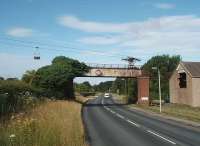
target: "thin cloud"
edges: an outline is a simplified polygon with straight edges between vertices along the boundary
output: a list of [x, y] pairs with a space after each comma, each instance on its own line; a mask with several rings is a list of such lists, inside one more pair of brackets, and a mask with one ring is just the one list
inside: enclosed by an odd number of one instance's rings
[[[88, 44], [115, 44], [121, 42], [128, 41], [128, 40], [132, 41], [132, 42], [136, 40], [152, 38], [152, 36], [158, 36], [165, 35], [165, 37], [169, 37], [176, 36], [182, 32], [183, 37], [192, 36], [197, 37], [194, 32], [197, 32], [197, 35], [200, 31], [200, 18], [192, 15], [188, 15], [184, 16], [168, 16], [164, 17], [147, 19], [146, 21], [137, 22], [125, 23], [130, 25], [123, 31], [117, 34], [113, 34], [109, 36], [101, 36], [103, 35], [97, 36], [84, 37], [78, 40], [80, 41], [80, 42]], [[88, 31], [83, 28], [82, 27], [82, 31]], [[106, 25], [105, 27], [109, 28], [110, 25]], [[111, 31], [108, 31], [108, 33], [112, 33], [112, 29]], [[113, 24], [116, 25], [118, 24]]]
[[175, 8], [175, 4], [169, 3], [157, 3], [153, 5], [155, 6], [154, 7], [161, 9], [167, 9], [165, 10], [170, 9], [171, 9]]
[[[167, 52], [171, 53], [176, 52], [182, 54], [188, 54], [192, 55], [195, 51], [199, 53], [200, 43], [200, 18], [194, 15], [182, 15], [180, 16], [168, 16], [157, 18], [150, 18], [144, 21], [135, 21], [123, 23], [108, 23], [88, 21], [82, 20], [76, 17], [72, 17], [73, 22], [67, 19], [67, 21], [63, 21], [63, 25], [69, 28], [80, 30], [84, 32], [89, 32], [91, 36], [86, 36], [78, 39], [78, 41], [84, 44], [91, 45], [116, 45], [122, 48], [129, 48], [129, 51], [136, 49], [136, 48], [141, 50], [144, 52], [148, 52], [154, 50], [154, 52], [163, 53], [167, 53]], [[64, 16], [63, 18], [68, 18], [68, 16]], [[91, 34], [95, 34], [92, 37]]]
[[78, 40], [80, 42], [86, 44], [101, 45], [107, 45], [119, 43], [120, 39], [119, 37], [110, 37], [104, 36], [106, 37], [102, 36], [96, 36], [92, 37], [85, 37]]
[[32, 36], [33, 32], [33, 30], [28, 28], [20, 27], [16, 27], [14, 28], [10, 28], [6, 33], [7, 35], [15, 37], [28, 37]]
[[62, 16], [58, 18], [58, 23], [66, 27], [77, 29], [88, 32], [112, 32], [117, 33], [127, 31], [130, 25], [129, 23], [125, 24], [127, 23], [120, 24], [108, 23], [99, 22], [85, 21], [81, 20], [78, 18], [74, 16], [70, 16], [66, 15], [68, 16]]
[[85, 32], [98, 33], [102, 33], [102, 32], [106, 33], [110, 33], [117, 32], [118, 34], [129, 33], [135, 33], [135, 35], [141, 34], [141, 32], [152, 31], [156, 31], [159, 29], [168, 30], [172, 31], [174, 28], [174, 31], [181, 30], [188, 30], [195, 29], [199, 28], [200, 22], [200, 18], [196, 16], [192, 15], [184, 15], [182, 16], [169, 16], [157, 18], [151, 18], [144, 21], [139, 21], [123, 23], [109, 23], [97, 22], [80, 20], [79, 18], [70, 16], [64, 16], [60, 18], [59, 19], [59, 23], [68, 28], [71, 28], [80, 30]]

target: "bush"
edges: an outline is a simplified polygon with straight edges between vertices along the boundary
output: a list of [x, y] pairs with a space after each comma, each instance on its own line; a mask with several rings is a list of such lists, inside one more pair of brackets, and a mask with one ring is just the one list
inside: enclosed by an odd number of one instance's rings
[[39, 98], [43, 90], [35, 88], [21, 81], [11, 80], [4, 80], [0, 81], [0, 116], [13, 112], [16, 112], [29, 106], [30, 106], [35, 103], [36, 97]]
[[93, 96], [97, 93], [93, 92], [82, 92], [79, 94], [85, 97], [89, 96]]
[[0, 116], [4, 113], [6, 113], [8, 109], [7, 104], [7, 95], [5, 94], [0, 94]]

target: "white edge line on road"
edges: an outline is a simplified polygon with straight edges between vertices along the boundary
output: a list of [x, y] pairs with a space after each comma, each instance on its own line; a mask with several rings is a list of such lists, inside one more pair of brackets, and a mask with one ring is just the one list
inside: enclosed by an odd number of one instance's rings
[[176, 143], [158, 134], [150, 130], [147, 130], [147, 132], [148, 132], [166, 141], [174, 145], [176, 145]]

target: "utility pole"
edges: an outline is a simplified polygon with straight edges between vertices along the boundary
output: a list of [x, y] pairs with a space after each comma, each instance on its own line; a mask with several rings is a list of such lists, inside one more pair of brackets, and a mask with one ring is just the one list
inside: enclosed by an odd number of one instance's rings
[[160, 77], [160, 71], [158, 67], [158, 72], [159, 86], [159, 92], [160, 106], [160, 114], [162, 111], [162, 103], [161, 94], [161, 90]]
[[152, 67], [153, 70], [157, 70], [158, 74], [158, 78], [159, 86], [158, 91], [159, 89], [159, 96], [160, 110], [160, 114], [162, 111], [162, 104], [161, 91], [161, 86], [160, 75], [160, 71], [158, 67]]

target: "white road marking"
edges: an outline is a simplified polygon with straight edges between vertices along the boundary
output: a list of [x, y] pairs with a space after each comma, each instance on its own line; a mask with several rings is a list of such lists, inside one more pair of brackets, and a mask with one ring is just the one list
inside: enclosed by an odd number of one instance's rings
[[[139, 128], [140, 127], [142, 127], [140, 125], [132, 121], [117, 113], [106, 106], [103, 106], [104, 108], [113, 114], [120, 118], [125, 120], [127, 122]], [[176, 145], [176, 143], [162, 136], [157, 133], [154, 132], [150, 130], [148, 130], [146, 131], [166, 141], [174, 145]], [[102, 99], [101, 103], [104, 104], [104, 99]]]
[[[136, 126], [136, 127], [140, 127], [140, 125], [136, 123], [131, 121], [132, 120], [127, 119], [123, 116], [117, 113], [109, 108], [105, 106], [104, 107], [104, 108], [113, 114], [122, 119], [123, 119], [129, 123], [130, 123]], [[101, 103], [102, 101], [102, 104], [104, 104], [104, 100], [102, 99]]]
[[174, 145], [176, 145], [176, 143], [158, 134], [150, 130], [147, 130], [147, 132], [148, 132], [166, 141]]
[[136, 127], [140, 127], [140, 125], [128, 119], [126, 121], [131, 124], [135, 125]]
[[117, 116], [122, 119], [125, 119], [125, 117], [117, 113], [116, 112], [116, 116]]
[[111, 110], [107, 107], [105, 108], [109, 111]]
[[115, 114], [117, 113], [111, 110], [110, 112], [113, 114]]
[[101, 104], [104, 104], [104, 99], [102, 99], [101, 102]]

